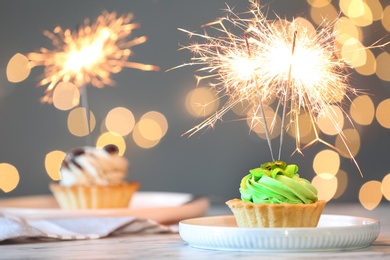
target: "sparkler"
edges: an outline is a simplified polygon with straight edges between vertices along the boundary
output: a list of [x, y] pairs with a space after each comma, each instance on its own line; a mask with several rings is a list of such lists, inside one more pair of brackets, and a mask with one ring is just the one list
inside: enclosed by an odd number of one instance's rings
[[44, 66], [43, 79], [37, 84], [40, 86], [48, 85], [45, 91], [45, 96], [40, 100], [43, 102], [51, 102], [54, 88], [61, 81], [71, 82], [79, 87], [89, 84], [102, 89], [105, 85], [114, 85], [111, 74], [120, 72], [124, 66], [125, 67], [143, 70], [147, 71], [158, 70], [157, 66], [128, 61], [132, 53], [131, 47], [144, 43], [147, 39], [144, 35], [130, 40], [128, 39], [134, 29], [140, 28], [138, 23], [131, 23], [133, 18], [132, 14], [127, 14], [117, 17], [116, 13], [103, 12], [97, 19], [94, 24], [90, 24], [88, 18], [75, 32], [68, 29], [64, 30], [59, 26], [55, 28], [53, 32], [45, 31], [44, 35], [50, 39], [54, 49], [50, 50], [42, 47], [39, 51], [27, 54], [31, 67]]
[[[211, 127], [228, 111], [237, 104], [248, 101], [254, 110], [251, 128], [261, 122], [264, 126], [265, 132], [272, 159], [274, 160], [271, 142], [269, 135], [275, 128], [276, 117], [278, 113], [282, 113], [278, 159], [280, 160], [285, 131], [292, 126], [296, 133], [296, 151], [302, 154], [302, 150], [316, 142], [320, 142], [336, 150], [337, 148], [321, 139], [316, 127], [316, 120], [321, 116], [329, 117], [334, 126], [341, 132], [337, 123], [335, 111], [329, 108], [332, 103], [342, 109], [342, 101], [357, 92], [347, 84], [347, 77], [346, 73], [348, 66], [342, 59], [338, 58], [338, 50], [335, 46], [337, 33], [333, 29], [332, 24], [325, 25], [314, 34], [294, 21], [290, 22], [279, 18], [271, 21], [267, 19], [260, 9], [259, 5], [253, 3], [252, 7], [248, 12], [239, 15], [235, 13], [228, 7], [227, 16], [205, 25], [205, 34], [195, 33], [181, 29], [192, 37], [199, 37], [204, 42], [182, 47], [193, 52], [194, 56], [191, 61], [178, 67], [190, 65], [199, 65], [198, 74], [198, 82], [207, 79], [211, 81], [211, 86], [227, 100], [222, 107], [216, 113], [185, 133], [191, 135], [201, 130]], [[305, 112], [309, 114], [316, 138], [305, 146], [301, 148], [299, 132], [299, 115]], [[277, 100], [275, 118], [266, 118], [263, 106], [271, 106], [272, 100]], [[346, 138], [340, 134], [350, 156], [360, 170], [353, 156], [348, 147]], [[208, 34], [207, 29], [213, 29], [219, 36], [213, 37]], [[271, 119], [270, 130], [267, 123]]]

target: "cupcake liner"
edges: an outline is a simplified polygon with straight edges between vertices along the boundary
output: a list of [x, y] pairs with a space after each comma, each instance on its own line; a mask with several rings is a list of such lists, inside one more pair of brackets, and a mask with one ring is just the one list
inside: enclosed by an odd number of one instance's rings
[[238, 199], [233, 199], [226, 202], [226, 203], [234, 214], [238, 227], [264, 228], [265, 227], [316, 227], [327, 201], [321, 200], [311, 204], [291, 204], [287, 203], [281, 204], [257, 204], [249, 202], [244, 202]]
[[104, 186], [102, 185], [90, 186], [77, 185], [69, 186], [62, 186], [56, 183], [51, 183], [49, 187], [58, 203], [61, 208], [66, 209], [90, 209], [113, 208], [124, 208], [129, 207], [130, 202], [133, 195], [138, 189], [140, 185], [138, 182], [129, 182], [121, 184]]

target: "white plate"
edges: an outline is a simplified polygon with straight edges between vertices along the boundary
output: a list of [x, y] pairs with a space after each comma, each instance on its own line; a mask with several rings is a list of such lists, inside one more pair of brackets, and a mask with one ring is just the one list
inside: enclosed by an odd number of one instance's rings
[[67, 217], [106, 216], [133, 216], [151, 219], [163, 224], [172, 224], [177, 223], [181, 220], [191, 218], [203, 216], [209, 206], [209, 202], [207, 198], [202, 198], [194, 199], [193, 194], [182, 193], [160, 192], [136, 192], [133, 197], [130, 208], [106, 209], [74, 210], [68, 210], [60, 209], [52, 195], [46, 195], [22, 197], [0, 200], [0, 215], [12, 216], [33, 219]]
[[317, 228], [238, 228], [235, 221], [234, 216], [225, 216], [207, 217], [184, 220], [179, 223], [179, 233], [183, 240], [187, 242], [190, 246], [198, 248], [218, 250], [243, 251], [282, 252], [307, 251], [328, 251], [347, 250], [361, 248], [369, 246], [378, 236], [380, 231], [380, 225], [378, 220], [358, 217], [337, 215], [330, 215], [322, 214]]

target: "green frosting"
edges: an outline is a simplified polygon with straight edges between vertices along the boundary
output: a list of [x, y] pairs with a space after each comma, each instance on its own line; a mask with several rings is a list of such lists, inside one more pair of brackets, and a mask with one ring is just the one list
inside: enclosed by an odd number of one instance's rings
[[268, 162], [261, 165], [260, 168], [256, 168], [249, 171], [250, 173], [243, 178], [240, 185], [240, 192], [242, 201], [257, 203], [262, 203], [279, 204], [283, 203], [298, 204], [302, 203], [306, 204], [315, 203], [318, 199], [317, 195], [318, 191], [308, 180], [299, 177], [298, 173], [298, 166], [293, 164], [288, 165], [282, 161], [275, 161], [273, 162]]

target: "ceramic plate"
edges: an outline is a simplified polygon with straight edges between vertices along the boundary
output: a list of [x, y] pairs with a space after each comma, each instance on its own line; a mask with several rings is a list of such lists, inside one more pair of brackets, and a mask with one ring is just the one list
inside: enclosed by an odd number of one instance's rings
[[183, 240], [193, 247], [206, 249], [238, 251], [289, 252], [300, 251], [328, 251], [347, 250], [361, 248], [369, 246], [378, 236], [380, 231], [380, 225], [378, 220], [366, 218], [340, 215], [330, 215], [322, 214], [317, 228], [238, 228], [233, 216], [223, 216], [196, 218], [186, 220], [179, 222], [179, 233]]
[[34, 196], [22, 197], [0, 200], [0, 215], [3, 214], [9, 216], [21, 217], [29, 219], [54, 218], [62, 217], [99, 216], [133, 216], [151, 219], [163, 224], [172, 224], [177, 223], [181, 220], [191, 218], [203, 216], [209, 206], [209, 202], [207, 198], [194, 198], [193, 194], [181, 193], [159, 192], [136, 192], [133, 197], [129, 208], [107, 209], [73, 210], [68, 210], [60, 209], [53, 196], [49, 195]]

